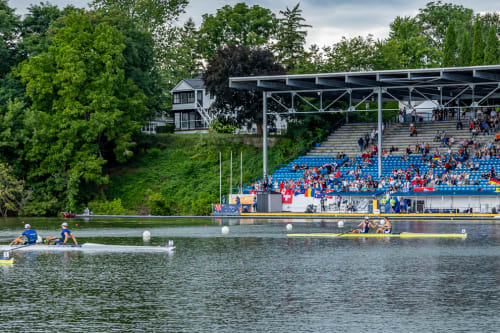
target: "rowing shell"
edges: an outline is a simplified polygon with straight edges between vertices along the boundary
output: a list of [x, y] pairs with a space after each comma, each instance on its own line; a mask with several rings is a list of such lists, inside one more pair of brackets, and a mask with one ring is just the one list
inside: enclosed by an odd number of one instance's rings
[[2, 258], [0, 258], [0, 265], [4, 264], [5, 265], [12, 265], [14, 263], [14, 259], [12, 258], [8, 259]]
[[7, 245], [0, 245], [0, 251], [10, 251], [14, 250], [19, 251], [61, 251], [65, 252], [69, 251], [80, 252], [78, 251], [89, 252], [172, 252], [175, 248], [175, 246], [136, 246], [114, 245], [110, 245], [91, 243], [85, 243], [81, 245], [48, 245], [36, 244], [27, 246], [19, 245], [15, 245], [11, 246]]
[[316, 233], [302, 234], [298, 233], [292, 234], [287, 234], [288, 237], [299, 237], [322, 238], [330, 238], [334, 237], [349, 238], [357, 238], [361, 237], [366, 238], [383, 238], [387, 237], [398, 238], [467, 238], [467, 234], [465, 233], [446, 234], [432, 233], [419, 233], [403, 232], [399, 234], [371, 233]]

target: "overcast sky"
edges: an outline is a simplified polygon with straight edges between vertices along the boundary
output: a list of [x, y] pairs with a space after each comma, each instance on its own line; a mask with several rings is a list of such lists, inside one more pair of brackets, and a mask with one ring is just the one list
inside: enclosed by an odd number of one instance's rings
[[[424, 7], [429, 0], [386, 0], [382, 1], [372, 0], [301, 0], [301, 6], [306, 23], [313, 26], [308, 32], [307, 44], [315, 43], [321, 46], [332, 44], [340, 40], [342, 36], [351, 37], [359, 35], [365, 36], [371, 34], [378, 38], [386, 38], [389, 31], [389, 25], [396, 16], [415, 15], [419, 9]], [[191, 0], [185, 12], [180, 21], [184, 21], [191, 16], [199, 27], [201, 21], [201, 15], [205, 13], [214, 13], [219, 8], [227, 4], [233, 5], [243, 0]], [[460, 4], [468, 8], [472, 8], [475, 13], [490, 12], [500, 12], [500, 0], [463, 0], [461, 1], [450, 1], [456, 4]], [[246, 3], [250, 5], [256, 4], [270, 9], [277, 14], [281, 10], [287, 7], [293, 7], [298, 0], [247, 0]], [[25, 14], [29, 4], [41, 2], [32, 0], [9, 0], [9, 5], [17, 9], [18, 14]], [[63, 7], [68, 4], [72, 4], [78, 7], [87, 7], [88, 0], [51, 0], [50, 3]]]

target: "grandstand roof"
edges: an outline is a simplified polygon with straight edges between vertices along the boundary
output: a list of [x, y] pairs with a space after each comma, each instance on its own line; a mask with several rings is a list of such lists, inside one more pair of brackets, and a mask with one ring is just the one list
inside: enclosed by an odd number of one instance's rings
[[384, 100], [407, 99], [409, 88], [418, 89], [418, 93], [413, 93], [412, 100], [440, 100], [445, 101], [457, 98], [459, 95], [461, 100], [473, 100], [478, 101], [485, 97], [492, 98], [500, 98], [500, 93], [496, 91], [500, 83], [500, 65], [492, 65], [490, 66], [454, 67], [446, 68], [412, 69], [355, 72], [327, 73], [315, 74], [255, 76], [243, 77], [231, 77], [229, 83], [230, 87], [238, 89], [258, 91], [267, 91], [276, 93], [295, 92], [330, 92], [350, 90], [354, 99], [360, 99], [366, 96], [366, 90], [372, 90], [380, 87], [384, 89]]

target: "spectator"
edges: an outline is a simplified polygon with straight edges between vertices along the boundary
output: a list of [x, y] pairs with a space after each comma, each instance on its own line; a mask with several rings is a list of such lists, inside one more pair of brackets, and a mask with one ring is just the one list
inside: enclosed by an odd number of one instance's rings
[[364, 145], [364, 141], [362, 137], [361, 136], [358, 140], [358, 144], [360, 149], [360, 152], [363, 151]]
[[410, 136], [417, 136], [417, 130], [413, 123], [410, 126]]
[[463, 129], [463, 125], [461, 121], [459, 119], [456, 125], [456, 130], [460, 130], [458, 129], [462, 130]]
[[412, 108], [411, 114], [411, 118], [413, 123], [416, 123], [416, 115], [417, 117], [416, 109], [414, 108]]

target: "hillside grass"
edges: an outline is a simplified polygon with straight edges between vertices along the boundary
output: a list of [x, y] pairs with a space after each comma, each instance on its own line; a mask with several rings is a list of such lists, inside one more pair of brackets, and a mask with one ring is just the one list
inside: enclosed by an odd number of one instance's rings
[[[153, 146], [142, 152], [131, 162], [124, 167], [118, 167], [110, 170], [110, 182], [103, 190], [103, 200], [108, 202], [120, 200], [125, 211], [130, 214], [175, 215], [206, 215], [210, 213], [210, 203], [219, 203], [219, 152], [222, 152], [222, 195], [229, 193], [230, 165], [230, 153], [233, 152], [233, 178], [232, 187], [237, 188], [240, 180], [240, 152], [243, 152], [243, 185], [248, 185], [254, 180], [262, 177], [262, 149], [242, 142], [245, 137], [230, 135], [208, 133], [210, 134], [158, 134], [153, 139]], [[275, 146], [268, 148], [268, 168], [270, 175], [280, 164], [287, 163], [306, 151], [306, 142], [278, 137]]]

